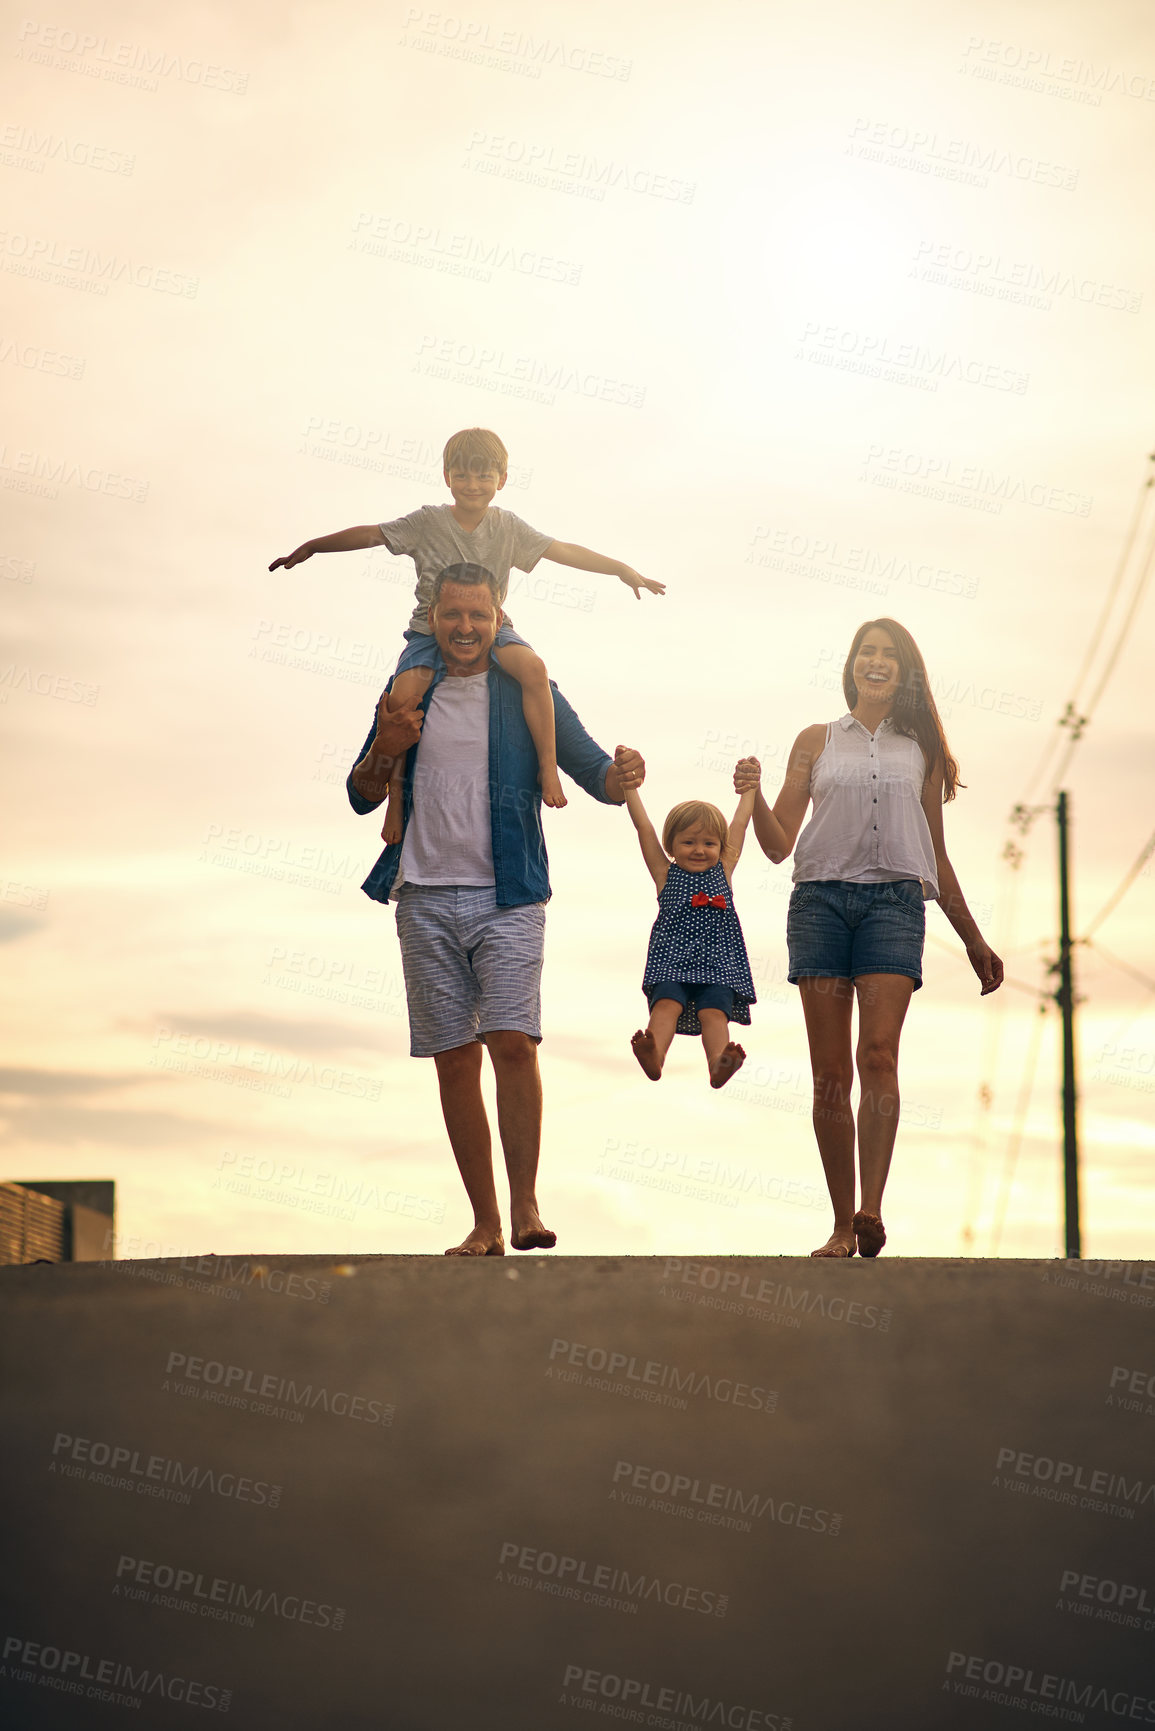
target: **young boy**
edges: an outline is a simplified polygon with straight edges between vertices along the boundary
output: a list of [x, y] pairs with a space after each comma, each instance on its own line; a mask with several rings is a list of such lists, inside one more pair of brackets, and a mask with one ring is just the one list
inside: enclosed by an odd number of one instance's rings
[[[392, 554], [412, 556], [417, 571], [416, 608], [404, 633], [407, 645], [399, 660], [388, 702], [389, 712], [416, 707], [432, 679], [437, 652], [428, 621], [428, 600], [434, 577], [448, 565], [461, 562], [479, 564], [495, 574], [504, 601], [512, 566], [529, 573], [542, 557], [577, 569], [619, 577], [639, 598], [642, 587], [661, 596], [666, 586], [641, 576], [628, 565], [536, 531], [512, 513], [490, 505], [507, 481], [508, 455], [503, 442], [492, 431], [476, 428], [460, 431], [447, 442], [443, 456], [444, 479], [453, 497], [453, 505], [427, 506], [391, 522], [357, 527], [311, 540], [269, 567], [290, 569], [315, 553], [353, 550], [384, 544]], [[501, 667], [522, 685], [524, 717], [537, 750], [543, 802], [556, 809], [567, 805], [557, 768], [553, 707], [546, 666], [504, 616], [493, 651]], [[401, 764], [391, 782], [383, 836], [388, 843], [401, 840]]]

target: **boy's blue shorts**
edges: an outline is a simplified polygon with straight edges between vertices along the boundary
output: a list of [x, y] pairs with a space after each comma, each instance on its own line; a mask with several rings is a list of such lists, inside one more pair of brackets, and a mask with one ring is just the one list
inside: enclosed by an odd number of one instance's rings
[[[404, 633], [406, 647], [399, 658], [394, 677], [411, 668], [418, 667], [443, 668], [444, 664], [434, 636], [428, 633], [407, 629]], [[494, 648], [512, 645], [532, 648], [508, 623], [503, 623], [497, 633]]]

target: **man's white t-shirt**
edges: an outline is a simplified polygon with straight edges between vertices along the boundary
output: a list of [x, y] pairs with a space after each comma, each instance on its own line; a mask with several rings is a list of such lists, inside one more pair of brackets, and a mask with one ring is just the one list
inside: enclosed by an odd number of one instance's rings
[[445, 676], [434, 690], [429, 703], [416, 756], [410, 816], [405, 835], [392, 897], [404, 883], [443, 886], [484, 887], [494, 886], [489, 766], [489, 695], [488, 671], [468, 677]]
[[501, 602], [506, 598], [511, 567], [530, 573], [554, 538], [534, 529], [510, 511], [490, 506], [473, 532], [464, 530], [454, 517], [450, 505], [424, 506], [401, 518], [378, 525], [390, 554], [412, 556], [417, 571], [416, 605], [408, 628], [429, 635], [428, 608], [434, 579], [445, 568], [456, 563], [475, 563], [490, 571], [498, 581]]

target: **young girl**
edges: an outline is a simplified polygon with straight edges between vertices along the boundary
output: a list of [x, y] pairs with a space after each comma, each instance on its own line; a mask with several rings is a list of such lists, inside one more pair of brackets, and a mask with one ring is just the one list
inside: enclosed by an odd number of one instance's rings
[[643, 986], [652, 1012], [646, 1029], [635, 1032], [630, 1045], [647, 1077], [659, 1081], [674, 1032], [702, 1036], [712, 1088], [721, 1088], [746, 1060], [743, 1048], [729, 1040], [729, 1021], [750, 1024], [749, 1006], [756, 1001], [744, 941], [732, 897], [732, 877], [754, 807], [755, 788], [743, 792], [730, 826], [719, 809], [702, 801], [683, 801], [668, 814], [660, 843], [636, 789], [626, 787], [625, 799], [645, 860], [658, 890], [659, 913], [651, 932]]
[[[912, 995], [921, 985], [926, 899], [936, 899], [963, 942], [984, 996], [1000, 986], [1004, 970], [968, 909], [944, 843], [943, 808], [961, 786], [918, 646], [905, 627], [889, 617], [867, 621], [854, 636], [841, 678], [848, 711], [837, 720], [804, 728], [793, 744], [782, 790], [772, 810], [758, 790], [752, 818], [758, 843], [775, 864], [795, 853], [794, 884], [787, 916], [789, 978], [800, 990], [814, 1078], [813, 1122], [834, 1214], [833, 1232], [815, 1257], [876, 1256], [887, 1240], [880, 1210], [899, 1118], [897, 1064], [900, 1034]], [[753, 757], [739, 761], [734, 786], [742, 795], [759, 786], [760, 766]], [[855, 1123], [850, 1101], [855, 1063], [860, 1083], [857, 1135], [861, 1203], [856, 1212]], [[852, 1011], [857, 997], [858, 1042], [852, 1043]]]

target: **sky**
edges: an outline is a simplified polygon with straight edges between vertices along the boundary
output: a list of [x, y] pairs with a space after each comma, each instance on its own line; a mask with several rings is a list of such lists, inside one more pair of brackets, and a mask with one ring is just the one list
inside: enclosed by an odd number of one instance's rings
[[[359, 892], [380, 845], [375, 820], [353, 816], [343, 790], [410, 613], [413, 567], [382, 549], [266, 569], [306, 538], [447, 500], [439, 452], [458, 427], [493, 426], [512, 454], [503, 504], [543, 531], [620, 559], [668, 585], [661, 599], [549, 563], [513, 578], [507, 610], [600, 743], [642, 749], [652, 816], [691, 796], [730, 806], [733, 761], [757, 754], [772, 798], [796, 733], [842, 712], [839, 671], [858, 623], [890, 614], [919, 641], [966, 788], [945, 815], [951, 861], [1009, 982], [984, 1000], [945, 917], [930, 908], [925, 973], [902, 1036], [903, 1115], [885, 1208], [893, 1253], [911, 1255], [1062, 1255], [1060, 1032], [1052, 994], [1058, 911], [1053, 775], [1067, 703], [1089, 718], [1062, 772], [1071, 814], [1076, 969], [1084, 1255], [1125, 1259], [1149, 1246], [1155, 1121], [1155, 861], [1098, 921], [1151, 835], [1151, 600], [1140, 587], [1155, 520], [1149, 465], [1155, 248], [1146, 171], [1155, 127], [1155, 24], [1141, 4], [783, 5], [421, 4], [72, 5], [4, 25], [2, 439], [0, 721], [6, 740], [0, 915], [5, 1178], [115, 1178], [121, 1256], [240, 1251], [438, 1253], [469, 1225], [438, 1109], [432, 1063], [410, 1059], [393, 914]], [[653, 890], [626, 816], [574, 793], [545, 823], [552, 866], [541, 1056], [547, 1111], [538, 1196], [563, 1253], [806, 1254], [828, 1231], [800, 1006], [784, 975], [788, 873], [749, 843], [734, 882], [759, 996], [740, 1077], [711, 1092], [698, 1043], [680, 1039], [656, 1088], [632, 1059]]]

